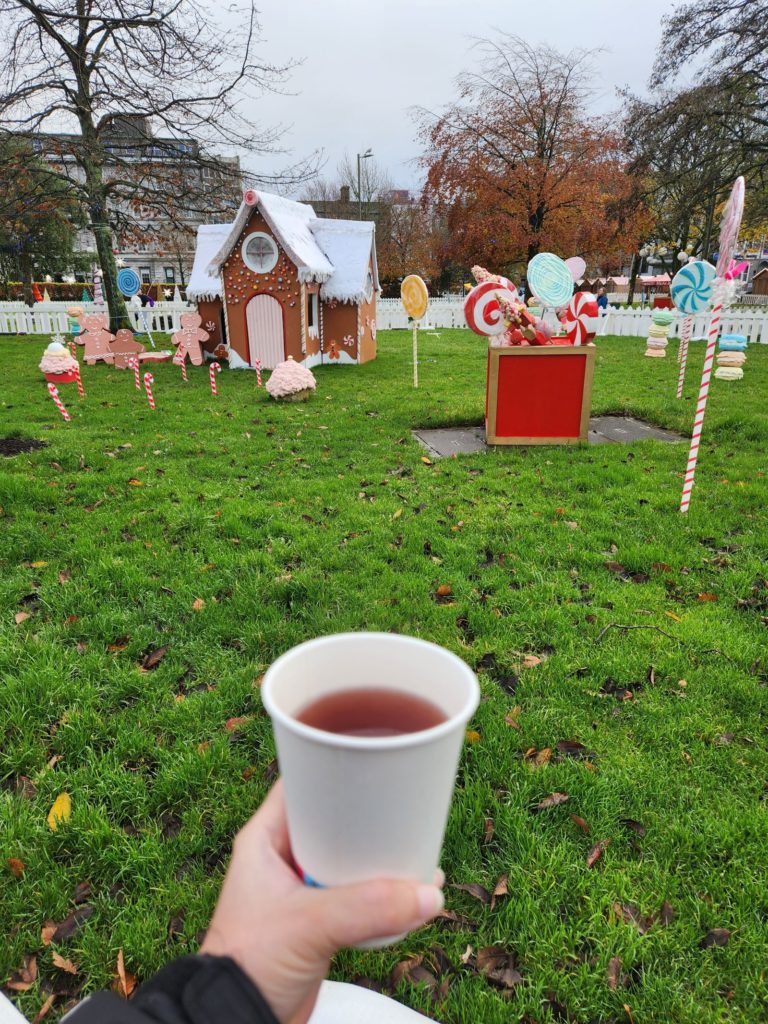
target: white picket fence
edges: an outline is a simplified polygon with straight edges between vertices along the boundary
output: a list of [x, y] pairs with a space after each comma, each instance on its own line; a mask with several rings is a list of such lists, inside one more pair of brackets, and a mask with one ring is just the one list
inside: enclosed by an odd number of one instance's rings
[[[35, 334], [50, 335], [58, 333], [68, 334], [70, 326], [66, 308], [73, 305], [80, 305], [87, 312], [108, 313], [107, 305], [101, 304], [63, 301], [36, 304], [30, 307], [21, 302], [0, 302], [0, 334]], [[128, 303], [128, 312], [137, 333], [153, 332], [170, 333], [180, 329], [180, 315], [196, 308], [188, 303], [158, 302], [152, 307], [147, 306], [141, 309], [135, 309]]]
[[[651, 318], [652, 310], [648, 307], [633, 309], [609, 306], [607, 311], [599, 320], [598, 335], [641, 336], [646, 337], [652, 322]], [[721, 320], [723, 333], [736, 333], [745, 335], [750, 342], [768, 344], [768, 309], [749, 309], [737, 306], [728, 310]], [[462, 298], [458, 296], [454, 298], [445, 297], [431, 300], [425, 320], [420, 326], [426, 329], [455, 328], [466, 327]], [[377, 329], [407, 328], [410, 323], [399, 299], [380, 299], [377, 304]], [[694, 318], [693, 337], [705, 336], [709, 320], [708, 314], [702, 314]], [[676, 318], [670, 326], [669, 335], [673, 337], [679, 334], [682, 316], [676, 313]], [[556, 319], [552, 311], [547, 311], [544, 319], [554, 327]]]

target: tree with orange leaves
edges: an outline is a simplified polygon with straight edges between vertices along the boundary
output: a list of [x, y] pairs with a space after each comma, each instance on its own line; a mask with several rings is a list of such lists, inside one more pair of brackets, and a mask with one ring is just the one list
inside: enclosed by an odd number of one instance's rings
[[475, 47], [479, 67], [458, 77], [458, 98], [437, 115], [421, 109], [418, 114], [421, 137], [427, 147], [423, 162], [427, 170], [426, 198], [447, 220], [445, 257], [469, 265], [478, 261], [509, 273], [541, 251], [553, 251], [563, 256], [580, 255], [594, 268], [619, 269], [624, 254], [633, 252], [644, 227], [645, 211], [632, 197], [637, 193], [628, 174], [620, 135], [588, 114], [591, 53], [577, 49], [565, 55], [547, 46], [534, 47], [514, 35], [501, 34], [495, 39], [480, 40]]

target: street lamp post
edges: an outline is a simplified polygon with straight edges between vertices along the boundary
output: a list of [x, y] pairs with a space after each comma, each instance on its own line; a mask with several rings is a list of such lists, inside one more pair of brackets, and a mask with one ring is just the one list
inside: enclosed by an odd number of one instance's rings
[[363, 154], [357, 153], [357, 179], [358, 201], [358, 219], [362, 221], [362, 203], [361, 180], [361, 165], [362, 161], [373, 156], [372, 150], [369, 147]]

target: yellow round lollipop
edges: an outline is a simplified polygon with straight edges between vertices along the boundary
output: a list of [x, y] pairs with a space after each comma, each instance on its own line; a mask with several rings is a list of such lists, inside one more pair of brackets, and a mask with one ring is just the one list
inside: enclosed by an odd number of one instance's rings
[[420, 276], [412, 274], [404, 278], [401, 284], [401, 300], [408, 316], [415, 320], [421, 319], [426, 313], [429, 298], [426, 284]]

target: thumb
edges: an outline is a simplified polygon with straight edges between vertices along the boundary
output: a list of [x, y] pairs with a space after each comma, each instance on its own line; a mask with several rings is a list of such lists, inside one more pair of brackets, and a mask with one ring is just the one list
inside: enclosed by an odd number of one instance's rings
[[370, 882], [332, 888], [314, 892], [313, 912], [318, 925], [318, 936], [325, 946], [325, 952], [330, 956], [341, 948], [377, 938], [400, 934], [421, 926], [441, 911], [444, 904], [443, 892], [436, 886], [396, 880], [379, 880]]

